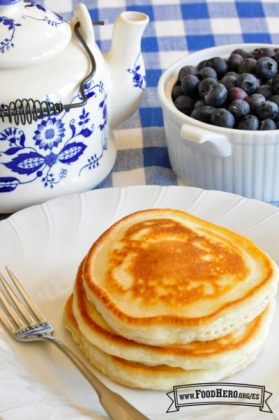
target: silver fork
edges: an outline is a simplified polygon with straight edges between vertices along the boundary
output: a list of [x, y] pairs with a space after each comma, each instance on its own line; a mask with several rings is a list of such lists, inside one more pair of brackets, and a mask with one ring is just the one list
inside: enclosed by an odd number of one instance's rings
[[10, 270], [6, 267], [7, 271], [28, 307], [31, 312], [26, 310], [8, 284], [0, 272], [0, 278], [5, 288], [7, 293], [22, 316], [21, 319], [0, 290], [0, 299], [14, 323], [16, 327], [15, 328], [0, 308], [0, 318], [7, 330], [15, 339], [23, 342], [40, 341], [49, 341], [56, 345], [64, 354], [68, 356], [90, 383], [98, 394], [100, 402], [112, 420], [148, 420], [148, 418], [142, 414], [131, 405], [118, 394], [107, 388], [80, 360], [73, 352], [60, 341], [52, 336], [53, 328], [47, 321], [25, 291], [19, 282]]

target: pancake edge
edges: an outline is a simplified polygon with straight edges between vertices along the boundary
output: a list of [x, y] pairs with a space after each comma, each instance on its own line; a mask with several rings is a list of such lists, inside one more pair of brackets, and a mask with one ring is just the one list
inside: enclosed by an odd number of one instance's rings
[[239, 365], [227, 366], [220, 369], [196, 370], [187, 371], [180, 368], [175, 368], [163, 365], [157, 366], [150, 366], [138, 363], [130, 362], [125, 360], [108, 354], [99, 349], [88, 341], [80, 332], [73, 313], [69, 316], [66, 309], [64, 312], [63, 321], [64, 325], [68, 329], [78, 346], [92, 365], [105, 375], [121, 385], [137, 389], [145, 389], [161, 391], [171, 391], [175, 385], [211, 382], [216, 382], [229, 377], [245, 368], [256, 359], [262, 348], [257, 350], [254, 355], [247, 359]]

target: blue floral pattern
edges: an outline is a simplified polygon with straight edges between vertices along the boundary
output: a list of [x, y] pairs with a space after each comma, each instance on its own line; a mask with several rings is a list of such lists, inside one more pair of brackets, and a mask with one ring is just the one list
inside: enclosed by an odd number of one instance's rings
[[43, 120], [41, 124], [38, 125], [38, 130], [34, 131], [36, 135], [32, 138], [37, 142], [35, 144], [39, 146], [40, 149], [44, 148], [44, 151], [48, 149], [52, 150], [53, 147], [57, 147], [60, 142], [61, 144], [62, 139], [65, 135], [64, 132], [66, 131], [64, 127], [64, 123], [60, 120], [56, 120], [56, 118], [49, 118], [47, 121]]
[[[26, 137], [24, 131], [16, 127], [10, 127], [0, 132], [0, 142], [4, 142], [8, 145], [5, 151], [0, 152], [0, 165], [6, 166], [13, 173], [31, 178], [28, 180], [13, 176], [4, 177], [0, 177], [0, 193], [11, 192], [15, 190], [18, 186], [34, 182], [40, 178], [44, 186], [52, 188], [62, 180], [67, 177], [67, 169], [62, 167], [60, 171], [54, 171], [56, 165], [68, 166], [77, 162], [84, 153], [87, 147], [86, 139], [90, 137], [94, 131], [94, 124], [90, 123], [90, 112], [83, 108], [77, 122], [73, 119], [70, 120], [69, 125], [71, 134], [67, 140], [63, 142], [66, 130], [64, 120], [65, 116], [71, 110], [66, 110], [60, 119], [52, 115], [38, 123], [32, 139], [34, 140], [34, 147], [25, 145]], [[91, 81], [85, 85], [85, 91], [88, 99], [94, 97], [96, 100], [101, 94], [101, 100], [99, 103], [99, 107], [102, 117], [102, 122], [98, 127], [102, 137], [101, 145], [102, 149], [99, 157], [95, 154], [87, 159], [87, 163], [80, 168], [79, 175], [86, 168], [90, 170], [99, 166], [99, 162], [107, 148], [107, 140], [105, 136], [105, 127], [107, 123], [107, 103], [106, 105], [107, 94], [104, 89], [103, 82], [96, 84]], [[79, 92], [72, 102], [76, 99], [82, 99]]]
[[[41, 19], [35, 18], [36, 17], [25, 15], [21, 17], [25, 19], [27, 18], [31, 18], [35, 20], [48, 22], [49, 25], [57, 27], [59, 25], [65, 22], [62, 16], [61, 16], [54, 12], [51, 12], [57, 17], [58, 21], [51, 20], [48, 16], [43, 16], [45, 17]], [[28, 3], [24, 6], [27, 10], [34, 7], [41, 11], [45, 12], [46, 14], [47, 10], [44, 6], [33, 2], [31, 2], [28, 0], [24, 0], [24, 3]]]
[[139, 72], [141, 66], [137, 64], [138, 60], [140, 56], [140, 53], [139, 53], [136, 60], [134, 64], [134, 68], [133, 69], [131, 68], [127, 70], [129, 73], [133, 74], [133, 79], [134, 87], [138, 87], [143, 90], [144, 90], [144, 85], [143, 87], [146, 78], [145, 75], [141, 75]]
[[[15, 35], [16, 27], [23, 26], [19, 23], [15, 23], [14, 19], [9, 18], [4, 16], [0, 16], [0, 24], [7, 26], [9, 31], [12, 31], [11, 36], [4, 39], [0, 42], [0, 51], [2, 54], [9, 51], [12, 48], [14, 48], [13, 40]], [[60, 25], [66, 21], [61, 16], [54, 12], [51, 12], [57, 17], [57, 21], [51, 19], [47, 16], [41, 19], [36, 18], [32, 16], [25, 15], [21, 17], [25, 19], [30, 18], [40, 21], [46, 21], [49, 25], [57, 27], [59, 25]], [[34, 7], [43, 12], [47, 13], [47, 9], [42, 5], [31, 2], [28, 0], [24, 0], [24, 3], [28, 3], [24, 6], [27, 10]]]
[[32, 2], [28, 0], [24, 0], [24, 3], [29, 3], [25, 6], [23, 7], [28, 8], [33, 8], [33, 7], [37, 8], [37, 9], [42, 11], [45, 12], [47, 11], [45, 7], [39, 4]]
[[16, 27], [20, 26], [22, 25], [18, 23], [14, 23], [14, 19], [8, 18], [4, 16], [0, 16], [0, 24], [7, 26], [9, 31], [12, 31], [11, 36], [10, 38], [6, 38], [2, 41], [0, 43], [0, 51], [2, 54], [8, 51], [12, 48], [14, 47], [14, 43], [12, 42], [15, 34]]

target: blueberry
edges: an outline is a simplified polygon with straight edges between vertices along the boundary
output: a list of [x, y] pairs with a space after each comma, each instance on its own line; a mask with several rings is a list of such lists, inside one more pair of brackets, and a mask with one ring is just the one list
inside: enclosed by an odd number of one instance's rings
[[273, 90], [278, 94], [279, 94], [279, 76], [277, 76], [273, 78], [272, 85]]
[[258, 105], [256, 109], [256, 114], [261, 120], [270, 119], [275, 119], [278, 114], [278, 106], [273, 102], [267, 101]]
[[266, 99], [273, 94], [273, 90], [271, 86], [267, 85], [261, 85], [263, 86], [259, 86], [256, 90], [256, 93], [258, 93], [264, 96]]
[[276, 128], [276, 124], [273, 120], [269, 119], [267, 119], [260, 122], [259, 130], [275, 130]]
[[228, 110], [236, 119], [242, 118], [250, 113], [250, 107], [248, 103], [246, 101], [242, 100], [235, 100], [229, 105]]
[[227, 89], [221, 84], [217, 83], [211, 85], [207, 94], [205, 94], [204, 100], [206, 104], [206, 105], [218, 107], [222, 106], [225, 102], [227, 98]]
[[263, 57], [274, 57], [275, 54], [274, 51], [273, 51], [268, 48], [262, 48], [260, 49], [259, 49], [257, 53], [255, 58], [257, 59], [255, 60], [258, 60]]
[[242, 49], [237, 49], [233, 51], [232, 54], [238, 54], [240, 55], [244, 58], [247, 53], [247, 52]]
[[255, 76], [252, 75], [248, 73], [242, 73], [238, 78], [236, 84], [236, 86], [242, 89], [249, 95], [255, 92], [255, 91], [259, 85], [259, 83]]
[[205, 67], [198, 71], [198, 77], [202, 80], [204, 80], [208, 78], [215, 78], [213, 79], [217, 80], [217, 75], [216, 71], [212, 68], [208, 67]]
[[199, 80], [196, 76], [192, 75], [188, 75], [184, 77], [181, 82], [181, 89], [184, 95], [188, 95], [189, 96], [193, 95], [198, 86], [199, 82]]
[[229, 58], [228, 61], [228, 65], [230, 70], [237, 70], [239, 65], [243, 62], [243, 58], [242, 56], [238, 54], [232, 53]]
[[272, 102], [276, 103], [276, 104], [278, 107], [279, 109], [279, 95], [271, 95], [273, 96], [269, 96], [268, 99], [271, 103]]
[[229, 128], [233, 128], [235, 123], [235, 119], [233, 115], [228, 111], [226, 109], [220, 108], [214, 111], [211, 116], [211, 121], [213, 125], [223, 127]]
[[208, 60], [204, 60], [202, 61], [197, 65], [197, 69], [200, 70], [205, 67], [206, 61]]
[[239, 64], [238, 69], [238, 73], [242, 74], [245, 73], [255, 73], [257, 61], [255, 59], [251, 58], [246, 58]]
[[222, 78], [228, 70], [228, 65], [224, 59], [220, 57], [215, 57], [206, 61], [206, 67], [210, 67], [214, 69], [217, 72], [218, 78]]
[[228, 101], [229, 103], [235, 100], [239, 99], [246, 100], [246, 99], [248, 96], [246, 92], [243, 89], [236, 87], [231, 89], [228, 92]]
[[178, 79], [182, 82], [183, 78], [187, 76], [188, 75], [195, 75], [199, 72], [198, 71], [195, 67], [189, 65], [187, 66], [182, 67], [179, 73]]
[[277, 52], [276, 52], [274, 57], [273, 58], [277, 63], [279, 66], [279, 51]]
[[175, 86], [172, 91], [172, 100], [175, 101], [178, 97], [183, 95], [182, 91], [180, 86]]
[[179, 72], [178, 80], [172, 90], [172, 99], [177, 109], [197, 120], [205, 123], [228, 128], [237, 128], [243, 130], [272, 130], [279, 129], [279, 48], [257, 48], [249, 52], [239, 48], [231, 53], [228, 59], [216, 57], [201, 61], [196, 67], [189, 65], [182, 67]]
[[200, 108], [204, 106], [205, 106], [205, 102], [202, 100], [200, 100], [196, 102], [194, 106], [195, 109]]
[[258, 130], [259, 125], [259, 121], [257, 117], [253, 115], [248, 115], [244, 117], [243, 118], [239, 123], [237, 128], [241, 130]]
[[207, 78], [199, 83], [198, 87], [199, 95], [201, 99], [204, 99], [206, 94], [208, 93], [211, 86], [211, 85], [216, 84], [217, 84], [217, 81], [215, 79], [211, 78]]
[[254, 60], [257, 54], [258, 50], [259, 49], [254, 49], [256, 50], [251, 51], [244, 56], [244, 58], [254, 58]]
[[187, 96], [180, 96], [175, 100], [174, 104], [178, 110], [185, 114], [190, 116], [194, 106], [194, 101], [191, 97]]
[[236, 80], [239, 76], [239, 74], [235, 72], [231, 71], [229, 72], [227, 72], [224, 77], [228, 76], [232, 76], [236, 78]]
[[204, 106], [193, 110], [191, 114], [191, 117], [202, 122], [210, 124], [211, 122], [211, 115], [216, 109], [215, 107], [209, 106]]
[[246, 100], [250, 107], [251, 113], [254, 114], [256, 113], [256, 110], [259, 104], [264, 103], [266, 100], [264, 96], [260, 94], [256, 93], [254, 93], [246, 99]]
[[229, 90], [234, 87], [235, 87], [236, 81], [237, 79], [233, 76], [224, 76], [221, 81], [221, 83], [225, 86], [227, 90]]
[[277, 62], [271, 58], [267, 57], [263, 57], [258, 60], [256, 66], [256, 76], [259, 78], [266, 80], [272, 78], [276, 75], [278, 68]]

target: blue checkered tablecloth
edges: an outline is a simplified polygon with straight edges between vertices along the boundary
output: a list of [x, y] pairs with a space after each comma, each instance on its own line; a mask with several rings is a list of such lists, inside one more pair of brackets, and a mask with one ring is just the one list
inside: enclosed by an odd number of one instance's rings
[[[108, 176], [97, 188], [116, 187], [121, 187], [133, 185], [180, 185], [181, 183], [171, 169], [166, 144], [163, 122], [163, 117], [158, 98], [157, 89], [158, 81], [163, 71], [175, 61], [192, 52], [217, 45], [247, 42], [270, 43], [279, 43], [279, 0], [273, 0], [91, 0], [83, 0], [88, 9], [93, 20], [105, 20], [105, 27], [94, 27], [97, 42], [102, 52], [106, 53], [110, 48], [113, 24], [120, 13], [126, 10], [143, 12], [149, 16], [150, 21], [144, 33], [142, 41], [142, 51], [146, 69], [147, 88], [141, 106], [131, 118], [116, 130], [116, 142], [118, 151], [116, 163], [112, 171]], [[46, 7], [62, 15], [65, 19], [70, 20], [77, 0], [36, 0]], [[279, 207], [279, 202], [273, 202], [273, 204]]]

